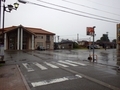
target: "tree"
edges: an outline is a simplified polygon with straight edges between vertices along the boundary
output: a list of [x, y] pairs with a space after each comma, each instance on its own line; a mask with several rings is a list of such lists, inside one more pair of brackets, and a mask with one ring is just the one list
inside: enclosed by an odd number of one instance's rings
[[80, 48], [79, 47], [78, 43], [74, 42], [73, 44], [73, 48], [76, 49]]
[[116, 39], [113, 39], [112, 42], [115, 43], [116, 43]]
[[100, 41], [105, 42], [110, 42], [110, 41], [107, 34], [103, 34], [103, 35], [100, 39]]
[[100, 41], [102, 47], [105, 48], [105, 51], [107, 47], [109, 42], [110, 42], [109, 37], [108, 39], [108, 34], [103, 34], [103, 35], [100, 39], [101, 43]]
[[116, 39], [114, 39], [112, 40], [113, 48], [116, 48]]
[[102, 41], [100, 40], [96, 40], [96, 42], [100, 43]]

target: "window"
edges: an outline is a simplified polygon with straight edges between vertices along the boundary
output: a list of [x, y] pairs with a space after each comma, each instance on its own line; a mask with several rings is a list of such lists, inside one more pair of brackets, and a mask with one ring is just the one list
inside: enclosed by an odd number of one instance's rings
[[120, 34], [120, 27], [118, 30], [118, 34]]
[[43, 36], [39, 36], [38, 34], [37, 38], [42, 39], [43, 39]]
[[47, 35], [46, 38], [47, 41], [50, 41], [50, 35]]

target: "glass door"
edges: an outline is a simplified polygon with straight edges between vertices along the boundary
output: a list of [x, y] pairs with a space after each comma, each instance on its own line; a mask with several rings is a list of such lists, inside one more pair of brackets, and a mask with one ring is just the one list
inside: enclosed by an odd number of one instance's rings
[[16, 48], [16, 44], [15, 41], [16, 43], [16, 38], [12, 37], [10, 37], [9, 40], [9, 50], [15, 50]]

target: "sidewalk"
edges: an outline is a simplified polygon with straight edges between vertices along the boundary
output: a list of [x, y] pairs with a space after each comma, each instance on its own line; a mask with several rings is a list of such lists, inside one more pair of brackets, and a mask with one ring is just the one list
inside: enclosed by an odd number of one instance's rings
[[16, 65], [8, 65], [6, 66], [1, 66], [0, 69], [0, 90], [30, 90], [30, 89], [27, 84], [18, 66]]

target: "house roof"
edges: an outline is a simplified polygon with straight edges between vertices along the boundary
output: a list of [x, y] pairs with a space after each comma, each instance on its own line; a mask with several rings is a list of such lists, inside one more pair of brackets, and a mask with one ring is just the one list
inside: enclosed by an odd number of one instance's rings
[[[25, 27], [21, 25], [17, 26], [13, 26], [5, 28], [4, 27], [4, 32], [8, 32], [16, 29], [20, 27], [29, 32], [33, 34], [43, 34], [47, 35], [45, 34], [50, 35], [55, 35], [55, 33], [50, 32], [39, 28]], [[0, 29], [1, 32], [3, 30], [1, 29]]]
[[51, 32], [38, 28], [25, 27], [26, 30], [27, 28], [27, 30], [36, 34], [50, 34], [54, 35], [56, 34]]

